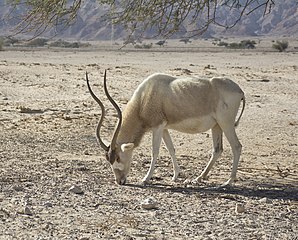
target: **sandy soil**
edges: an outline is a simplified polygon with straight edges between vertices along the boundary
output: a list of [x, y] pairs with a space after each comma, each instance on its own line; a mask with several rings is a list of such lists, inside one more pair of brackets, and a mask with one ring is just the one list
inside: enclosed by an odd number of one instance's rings
[[[243, 51], [218, 48], [197, 48], [202, 43], [198, 41], [186, 46], [171, 41], [165, 48], [154, 47], [146, 52], [127, 47], [119, 51], [112, 48], [105, 50], [102, 45], [94, 49], [68, 51], [49, 49], [14, 51], [7, 50], [0, 53], [0, 239], [180, 239], [298, 239], [298, 104], [298, 53], [294, 51], [283, 53], [260, 49]], [[230, 146], [224, 141], [224, 153], [211, 172], [209, 180], [198, 185], [186, 185], [183, 181], [197, 177], [205, 166], [210, 156], [212, 141], [210, 133], [191, 135], [172, 132], [173, 140], [176, 147], [178, 161], [182, 171], [178, 182], [171, 182], [172, 167], [169, 155], [163, 145], [152, 183], [144, 187], [141, 182], [150, 165], [151, 133], [145, 136], [140, 147], [135, 150], [131, 172], [126, 186], [117, 186], [114, 182], [114, 176], [95, 138], [95, 127], [100, 115], [99, 109], [88, 93], [84, 77], [86, 69], [90, 74], [90, 78], [96, 92], [102, 96], [102, 77], [104, 69], [108, 69], [109, 90], [123, 109], [139, 82], [152, 73], [163, 72], [178, 76], [187, 75], [208, 76], [226, 76], [237, 82], [246, 93], [247, 106], [237, 132], [243, 147], [237, 182], [233, 188], [217, 188], [229, 177], [232, 162]], [[116, 119], [114, 110], [109, 108], [102, 135], [106, 139], [110, 139]], [[157, 202], [157, 208], [150, 210], [141, 209], [140, 202], [152, 196]], [[82, 189], [81, 195], [69, 190], [73, 185]], [[235, 205], [243, 205], [244, 213], [235, 213]]]

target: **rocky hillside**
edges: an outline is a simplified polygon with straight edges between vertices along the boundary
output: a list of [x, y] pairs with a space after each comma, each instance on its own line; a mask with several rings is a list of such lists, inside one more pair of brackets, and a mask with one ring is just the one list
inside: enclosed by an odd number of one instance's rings
[[[263, 16], [262, 10], [258, 10], [247, 16], [244, 16], [237, 26], [227, 31], [224, 29], [212, 25], [204, 35], [204, 37], [217, 36], [221, 35], [225, 36], [253, 36], [257, 35], [276, 36], [298, 36], [298, 14], [297, 7], [298, 5], [296, 0], [286, 0], [284, 1], [275, 1], [276, 4], [270, 14]], [[112, 30], [111, 26], [100, 21], [100, 16], [102, 15], [103, 11], [98, 5], [96, 0], [92, 0], [88, 1], [84, 1], [76, 22], [67, 29], [60, 30], [55, 29], [50, 31], [46, 36], [52, 36], [56, 33], [58, 38], [64, 38], [80, 40], [108, 40], [112, 38], [111, 34]], [[0, 35], [4, 36], [10, 34], [17, 21], [17, 14], [22, 13], [22, 9], [12, 12], [10, 7], [5, 4], [6, 0], [0, 0]], [[113, 29], [113, 35], [114, 39], [121, 39], [126, 37], [127, 33], [123, 28], [115, 26]], [[155, 33], [146, 33], [148, 37], [152, 36]], [[184, 37], [185, 33], [184, 34], [176, 35], [176, 37]], [[221, 15], [225, 16], [226, 12], [222, 12]], [[185, 29], [187, 29], [188, 25], [184, 25]]]

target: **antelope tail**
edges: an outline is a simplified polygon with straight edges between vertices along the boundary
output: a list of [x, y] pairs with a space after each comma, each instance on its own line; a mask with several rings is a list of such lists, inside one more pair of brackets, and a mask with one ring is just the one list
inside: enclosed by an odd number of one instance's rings
[[236, 122], [235, 121], [235, 126], [236, 128], [239, 124], [241, 118], [243, 114], [245, 107], [245, 96], [243, 96], [242, 100], [241, 98], [242, 102], [242, 109], [240, 114]]

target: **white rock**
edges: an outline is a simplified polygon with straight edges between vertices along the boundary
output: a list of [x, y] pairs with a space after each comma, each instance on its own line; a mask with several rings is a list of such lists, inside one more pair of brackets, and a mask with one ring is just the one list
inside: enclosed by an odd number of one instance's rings
[[245, 208], [243, 204], [237, 203], [235, 207], [235, 213], [238, 213], [236, 214], [241, 213], [245, 212]]
[[260, 199], [259, 202], [262, 203], [271, 203], [271, 201], [266, 197], [264, 197]]
[[141, 206], [142, 208], [147, 210], [156, 209], [158, 204], [156, 200], [153, 198], [151, 197], [146, 199], [141, 202]]
[[84, 193], [82, 189], [79, 187], [75, 185], [74, 185], [70, 187], [69, 190], [69, 191], [74, 193], [77, 194], [83, 194]]

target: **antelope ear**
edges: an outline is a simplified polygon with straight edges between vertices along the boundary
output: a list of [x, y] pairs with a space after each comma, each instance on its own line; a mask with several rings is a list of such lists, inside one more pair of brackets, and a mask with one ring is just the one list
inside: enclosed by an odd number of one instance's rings
[[123, 153], [124, 152], [130, 150], [134, 148], [134, 143], [125, 143], [121, 145], [121, 149]]

